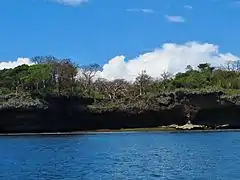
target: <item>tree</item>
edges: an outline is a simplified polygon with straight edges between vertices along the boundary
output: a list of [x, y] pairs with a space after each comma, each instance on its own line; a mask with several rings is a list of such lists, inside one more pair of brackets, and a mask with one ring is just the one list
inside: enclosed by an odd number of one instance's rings
[[146, 93], [147, 88], [148, 84], [149, 86], [152, 80], [151, 76], [150, 76], [145, 72], [147, 71], [142, 71], [137, 77], [135, 81], [135, 85], [137, 86], [139, 90], [139, 94], [140, 96]]
[[56, 93], [59, 95], [67, 95], [71, 96], [75, 95], [82, 96], [86, 95], [91, 98], [96, 99], [101, 98], [120, 103], [142, 101], [158, 94], [162, 89], [167, 90], [172, 90], [180, 88], [192, 89], [217, 88], [227, 90], [240, 90], [240, 73], [239, 69], [240, 63], [239, 61], [233, 62], [224, 68], [215, 68], [206, 63], [199, 65], [197, 70], [193, 70], [191, 66], [186, 67], [186, 72], [177, 73], [174, 77], [172, 74], [165, 72], [160, 75], [158, 79], [154, 79], [144, 71], [140, 72], [134, 82], [129, 82], [123, 79], [116, 79], [111, 81], [97, 77], [97, 72], [103, 70], [98, 64], [92, 64], [88, 66], [83, 66], [79, 69], [77, 64], [68, 59], [58, 59], [52, 56], [39, 56], [35, 58], [35, 64], [30, 66], [26, 65], [22, 65], [11, 69], [6, 69], [0, 70], [0, 93], [5, 94], [13, 92], [17, 94], [22, 93]]
[[37, 64], [29, 67], [28, 71], [28, 75], [25, 80], [33, 86], [32, 89], [35, 89], [36, 87], [36, 91], [39, 92], [39, 88], [43, 88], [44, 89], [46, 88], [46, 84], [51, 78], [51, 70], [52, 70], [50, 65], [48, 64]]
[[87, 66], [84, 66], [80, 67], [80, 78], [79, 80], [83, 83], [81, 84], [85, 87], [84, 88], [88, 95], [90, 95], [91, 91], [91, 87], [93, 79], [96, 75], [97, 72], [102, 70], [102, 67], [98, 64], [91, 64]]
[[237, 61], [227, 61], [226, 65], [227, 63], [227, 70], [230, 71], [234, 71], [239, 72], [240, 70], [240, 60], [235, 60]]
[[75, 82], [75, 78], [77, 74], [77, 67], [72, 63], [70, 59], [63, 59], [58, 62], [54, 64], [55, 72], [54, 70], [54, 75], [56, 79], [56, 82], [58, 94], [60, 94], [64, 91], [66, 92], [64, 93], [70, 94], [68, 93], [73, 94], [74, 92]]
[[237, 60], [235, 63], [236, 71], [239, 72], [240, 72], [240, 60]]
[[201, 72], [211, 72], [212, 73], [215, 68], [213, 67], [208, 63], [202, 63], [204, 64], [199, 64], [198, 67]]
[[240, 75], [238, 72], [225, 70], [216, 70], [213, 72], [212, 85], [213, 86], [215, 86], [226, 89], [238, 89], [239, 85], [239, 81]]
[[116, 79], [112, 81], [109, 81], [105, 79], [101, 78], [98, 78], [94, 83], [94, 87], [95, 86], [97, 91], [99, 91], [106, 97], [113, 100], [118, 99], [120, 99], [125, 97], [129, 94], [127, 94], [129, 85], [130, 85], [126, 80], [122, 79]]
[[199, 70], [203, 72], [203, 71], [208, 70], [210, 69], [211, 65], [208, 63], [202, 63], [204, 64], [199, 64], [198, 66]]
[[187, 65], [186, 70], [187, 71], [192, 71], [193, 69], [194, 68], [190, 65]]
[[15, 86], [15, 93], [18, 94], [19, 90], [19, 88], [24, 89], [24, 84], [26, 80], [27, 76], [28, 78], [28, 72], [27, 74], [29, 67], [28, 65], [22, 65], [20, 66], [19, 66], [15, 68], [11, 71], [10, 70], [9, 78], [10, 76], [13, 84], [11, 85]]
[[55, 62], [59, 60], [53, 56], [36, 56], [32, 58], [31, 57], [31, 61], [36, 64], [51, 64], [51, 62]]
[[167, 84], [168, 84], [170, 80], [173, 75], [171, 73], [167, 72], [163, 72], [161, 75], [162, 82], [164, 90], [165, 88], [166, 90]]
[[[50, 75], [50, 79], [48, 76], [48, 83], [49, 87], [52, 91], [56, 90], [59, 95], [63, 93], [71, 94], [75, 94], [76, 82], [75, 84], [76, 76], [78, 71], [77, 69], [77, 65], [74, 63], [69, 59], [60, 59], [56, 58], [53, 56], [37, 56], [33, 58], [32, 57], [32, 61], [36, 63], [38, 65], [45, 65], [45, 67], [50, 67], [46, 69]], [[42, 72], [37, 72], [37, 70], [36, 70], [32, 72], [43, 74], [45, 74]], [[45, 81], [44, 79], [41, 80]], [[45, 82], [44, 85], [46, 84]]]

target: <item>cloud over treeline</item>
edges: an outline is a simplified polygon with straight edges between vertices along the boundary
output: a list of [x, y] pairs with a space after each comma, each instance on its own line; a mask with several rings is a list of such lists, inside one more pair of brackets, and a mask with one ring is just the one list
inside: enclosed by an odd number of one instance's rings
[[[145, 71], [151, 76], [155, 78], [160, 77], [161, 73], [168, 72], [174, 74], [178, 72], [183, 72], [186, 70], [186, 66], [190, 64], [193, 68], [202, 63], [209, 63], [213, 66], [220, 66], [226, 64], [226, 62], [239, 60], [240, 58], [235, 55], [231, 53], [221, 53], [218, 46], [213, 44], [205, 43], [192, 42], [188, 42], [183, 44], [166, 43], [152, 51], [142, 54], [130, 60], [126, 60], [126, 57], [123, 55], [119, 55], [111, 59], [103, 66], [103, 70], [97, 73], [98, 77], [105, 78], [109, 80], [119, 79], [125, 79], [131, 81], [135, 79], [141, 71]], [[19, 58], [15, 61], [0, 62], [0, 69], [9, 68], [13, 68], [19, 65], [26, 64], [34, 64], [27, 58]]]

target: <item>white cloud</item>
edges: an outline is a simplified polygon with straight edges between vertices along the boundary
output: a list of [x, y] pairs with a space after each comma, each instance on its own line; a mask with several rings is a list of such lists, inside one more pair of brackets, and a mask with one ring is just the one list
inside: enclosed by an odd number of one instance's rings
[[184, 8], [187, 9], [191, 9], [194, 8], [190, 5], [184, 5]]
[[74, 6], [80, 5], [80, 4], [88, 2], [88, 0], [52, 0], [54, 1], [61, 4], [65, 5]]
[[[126, 61], [124, 55], [117, 56], [112, 59], [106, 64], [103, 67], [103, 71], [97, 73], [98, 77], [105, 78], [111, 80], [122, 78], [131, 81], [135, 79], [141, 71], [145, 70], [151, 76], [155, 78], [159, 77], [164, 72], [169, 72], [173, 74], [180, 72], [184, 72], [187, 65], [191, 65], [195, 69], [199, 63], [209, 63], [213, 66], [219, 66], [224, 65], [228, 61], [235, 61], [240, 59], [240, 58], [230, 53], [220, 53], [217, 45], [206, 43], [188, 42], [184, 44], [165, 43], [159, 48], [147, 53], [139, 55], [139, 56], [133, 59]], [[26, 58], [18, 58], [16, 61], [0, 62], [0, 70], [6, 68], [6, 69], [13, 68], [25, 64], [30, 65], [34, 64], [30, 59]]]
[[220, 53], [218, 46], [213, 44], [192, 42], [188, 42], [184, 44], [179, 44], [165, 43], [162, 47], [151, 52], [146, 53], [128, 61], [125, 61], [125, 56], [116, 56], [103, 66], [103, 72], [98, 72], [98, 76], [105, 78], [109, 80], [115, 80], [113, 79], [123, 78], [130, 81], [134, 80], [142, 70], [146, 70], [149, 75], [155, 78], [159, 77], [164, 72], [169, 72], [175, 74], [178, 72], [184, 72], [187, 65], [190, 65], [194, 67], [201, 63], [209, 63], [215, 66], [219, 66], [225, 64], [228, 60], [235, 61], [240, 58], [230, 53]]
[[136, 12], [149, 13], [154, 13], [156, 12], [152, 9], [128, 9], [125, 11], [132, 12]]
[[165, 17], [168, 21], [178, 23], [184, 23], [186, 20], [181, 16], [173, 16], [165, 15]]
[[35, 63], [31, 62], [32, 61], [28, 58], [19, 58], [15, 61], [1, 62], [0, 63], [0, 70], [4, 69], [8, 69], [17, 67], [17, 66], [25, 64], [29, 65], [33, 65]]

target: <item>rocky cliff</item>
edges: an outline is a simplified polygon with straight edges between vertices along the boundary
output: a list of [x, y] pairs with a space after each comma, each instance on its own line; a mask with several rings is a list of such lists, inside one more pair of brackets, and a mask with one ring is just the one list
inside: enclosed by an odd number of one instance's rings
[[77, 97], [70, 97], [49, 95], [44, 97], [35, 97], [28, 95], [10, 95], [0, 97], [0, 133], [26, 133], [74, 131], [88, 130], [109, 129], [136, 128], [145, 128], [163, 126], [174, 124], [183, 125], [189, 121], [193, 124], [200, 125], [205, 125], [212, 128], [220, 127], [235, 128], [240, 128], [240, 96], [228, 96], [222, 92], [185, 92], [179, 91], [172, 93], [160, 93], [159, 95], [148, 98], [141, 97], [134, 101], [126, 100], [120, 103], [118, 102], [95, 100], [87, 98]]

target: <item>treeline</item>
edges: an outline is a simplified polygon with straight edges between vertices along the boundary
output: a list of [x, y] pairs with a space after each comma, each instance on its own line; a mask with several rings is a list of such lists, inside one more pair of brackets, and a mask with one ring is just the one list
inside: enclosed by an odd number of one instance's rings
[[186, 72], [177, 74], [173, 76], [169, 73], [159, 74], [159, 78], [155, 79], [148, 75], [146, 71], [142, 71], [138, 76], [134, 82], [128, 82], [123, 79], [118, 79], [111, 81], [96, 77], [97, 72], [102, 70], [101, 66], [97, 64], [91, 64], [87, 66], [79, 66], [71, 61], [70, 59], [58, 59], [51, 56], [45, 57], [35, 57], [31, 60], [36, 64], [30, 66], [26, 65], [22, 65], [12, 69], [5, 69], [0, 71], [0, 93], [1, 95], [12, 93], [20, 94], [25, 93], [33, 93], [50, 94], [54, 93], [60, 95], [77, 96], [84, 96], [96, 98], [104, 98], [113, 100], [122, 99], [128, 99], [134, 97], [145, 96], [155, 94], [161, 91], [172, 91], [181, 88], [192, 90], [197, 89], [209, 89], [230, 90], [238, 93], [240, 89], [240, 61], [230, 62], [220, 68], [212, 67], [209, 63], [199, 64], [197, 69], [193, 69], [190, 65], [186, 67]]

